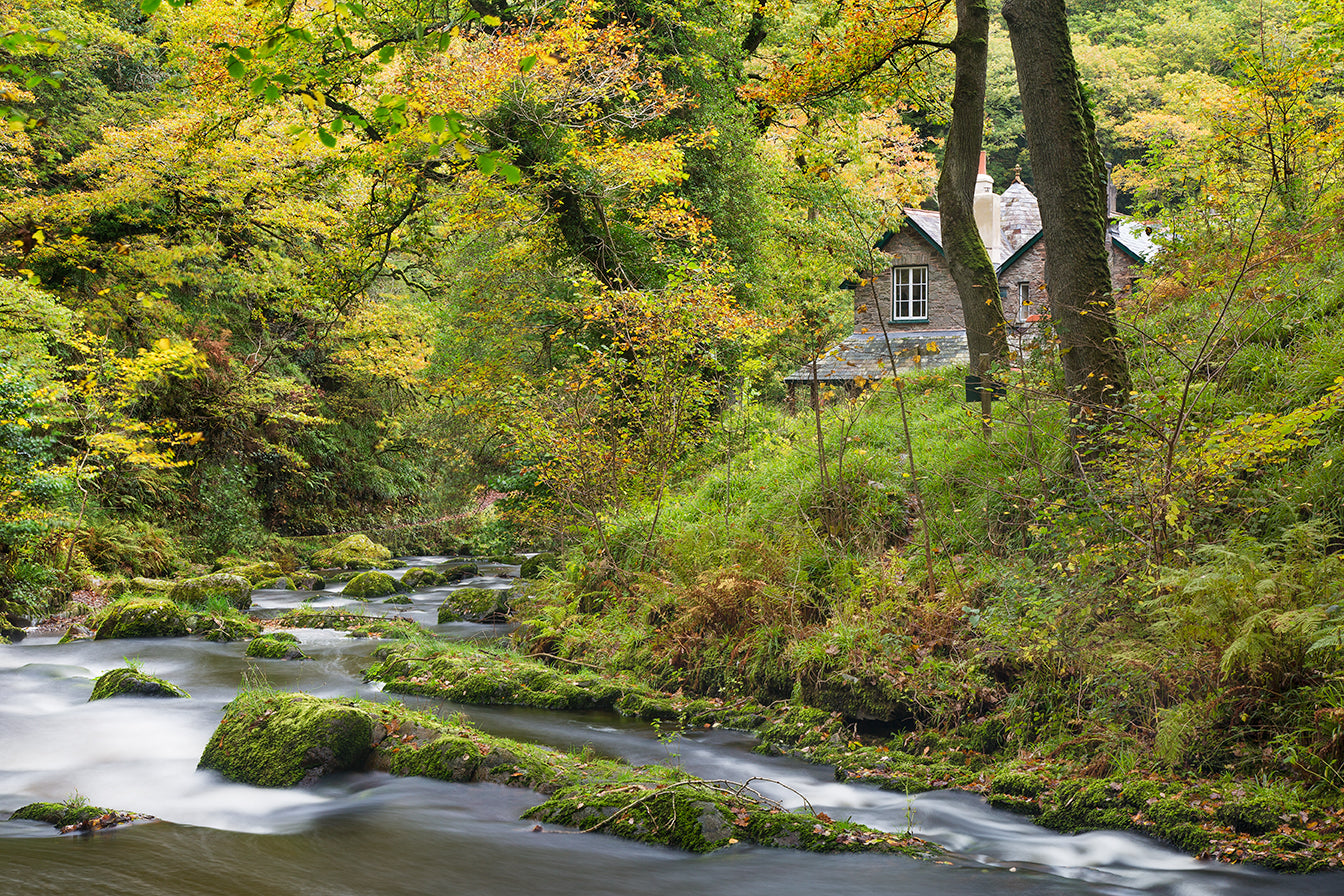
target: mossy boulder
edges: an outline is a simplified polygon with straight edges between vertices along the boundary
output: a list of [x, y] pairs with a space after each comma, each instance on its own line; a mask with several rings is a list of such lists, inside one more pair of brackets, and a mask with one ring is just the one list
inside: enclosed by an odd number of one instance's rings
[[61, 829], [62, 833], [74, 831], [93, 831], [117, 826], [144, 817], [134, 813], [117, 811], [90, 805], [81, 799], [73, 799], [60, 803], [40, 802], [27, 804], [8, 816], [10, 821], [25, 820], [40, 822]]
[[396, 579], [383, 571], [368, 571], [359, 574], [346, 583], [341, 595], [349, 598], [364, 601], [399, 593], [403, 590], [402, 584]]
[[312, 565], [324, 568], [357, 568], [374, 569], [379, 568], [391, 558], [391, 551], [385, 546], [375, 543], [365, 535], [357, 534], [349, 537], [332, 547], [315, 552], [312, 557]]
[[95, 640], [122, 638], [157, 637], [175, 637], [188, 635], [187, 612], [172, 600], [148, 598], [134, 598], [112, 604], [98, 611], [89, 618], [88, 623]]
[[559, 557], [555, 554], [547, 552], [537, 554], [524, 560], [520, 565], [519, 576], [526, 579], [533, 579], [541, 575], [543, 571], [557, 569], [561, 566]]
[[96, 679], [89, 701], [121, 696], [139, 696], [184, 698], [190, 696], [183, 689], [165, 680], [147, 674], [141, 671], [129, 667], [110, 670]]
[[297, 590], [320, 591], [326, 587], [326, 580], [322, 575], [312, 571], [302, 571], [294, 574], [292, 578]]
[[239, 610], [247, 610], [251, 605], [252, 583], [245, 577], [231, 573], [215, 573], [193, 578], [176, 583], [167, 595], [175, 602], [200, 606], [216, 599], [228, 600], [229, 605]]
[[231, 702], [201, 757], [198, 768], [218, 771], [231, 780], [258, 786], [281, 787], [310, 784], [328, 774], [363, 768], [373, 748], [374, 721], [369, 712], [349, 701], [326, 700], [302, 694], [246, 694]]
[[298, 645], [298, 640], [293, 634], [286, 632], [274, 632], [257, 637], [250, 641], [245, 652], [246, 656], [250, 657], [289, 660], [298, 660], [309, 659], [302, 652]]
[[142, 577], [135, 577], [130, 580], [130, 586], [136, 590], [147, 593], [169, 593], [177, 583], [173, 580]]
[[210, 642], [228, 642], [251, 639], [260, 634], [261, 628], [259, 624], [241, 611], [230, 608], [225, 612], [192, 612], [187, 615], [187, 626], [190, 633]]
[[506, 622], [509, 614], [510, 591], [500, 589], [471, 588], [461, 588], [449, 593], [440, 606], [438, 612], [438, 623], [463, 621], [486, 624], [496, 624]]
[[222, 560], [218, 562], [219, 567], [218, 571], [244, 577], [256, 587], [263, 587], [263, 583], [274, 580], [285, 575], [285, 570], [277, 563], [269, 561], [237, 564], [229, 564]]
[[453, 584], [479, 575], [479, 567], [474, 563], [456, 563], [443, 565], [439, 570], [442, 584]]
[[421, 588], [437, 587], [446, 584], [444, 577], [439, 573], [431, 569], [420, 567], [415, 567], [407, 570], [401, 577], [401, 584], [406, 590]]

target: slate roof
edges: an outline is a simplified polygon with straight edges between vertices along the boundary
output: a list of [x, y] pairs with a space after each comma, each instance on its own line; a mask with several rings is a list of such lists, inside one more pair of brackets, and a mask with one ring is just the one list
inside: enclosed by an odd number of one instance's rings
[[1161, 249], [1154, 239], [1156, 228], [1152, 225], [1130, 219], [1112, 219], [1109, 229], [1113, 243], [1118, 246], [1135, 260], [1146, 263], [1151, 261]]

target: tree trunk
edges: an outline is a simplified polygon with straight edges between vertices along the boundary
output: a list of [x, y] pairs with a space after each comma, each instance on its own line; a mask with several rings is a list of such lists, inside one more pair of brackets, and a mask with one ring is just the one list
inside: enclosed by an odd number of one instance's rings
[[1007, 356], [1006, 322], [1004, 318], [994, 262], [989, 257], [974, 216], [974, 193], [983, 136], [989, 17], [988, 0], [956, 0], [957, 31], [953, 44], [956, 67], [951, 119], [945, 146], [944, 159], [937, 189], [943, 248], [957, 289], [964, 316], [969, 353], [969, 372], [976, 376]]
[[1070, 43], [1064, 0], [1005, 0], [1003, 14], [1007, 21], [1018, 78], [1025, 127], [1042, 219], [1046, 249], [1045, 276], [1051, 318], [1059, 340], [1075, 440], [1082, 460], [1096, 448], [1086, 444], [1086, 435], [1106, 417], [1105, 410], [1124, 404], [1131, 385], [1124, 350], [1117, 337], [1108, 261], [1104, 242], [1106, 222], [1105, 171], [1096, 139], [1094, 119], [1083, 94]]

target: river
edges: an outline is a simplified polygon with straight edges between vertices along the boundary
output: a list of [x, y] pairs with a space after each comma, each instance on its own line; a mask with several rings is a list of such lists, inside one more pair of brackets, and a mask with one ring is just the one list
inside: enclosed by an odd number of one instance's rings
[[[193, 638], [59, 642], [56, 636], [35, 635], [0, 649], [0, 818], [32, 801], [60, 801], [77, 792], [94, 805], [148, 814], [160, 819], [90, 835], [57, 835], [51, 827], [31, 822], [0, 822], [0, 896], [247, 894], [373, 894], [469, 893], [473, 896], [715, 893], [772, 896], [835, 894], [982, 896], [989, 894], [1171, 894], [1175, 896], [1344, 893], [1344, 873], [1295, 877], [1192, 859], [1144, 838], [1127, 833], [1053, 834], [962, 792], [929, 793], [910, 798], [864, 786], [835, 782], [828, 768], [752, 753], [752, 738], [719, 729], [661, 738], [647, 725], [609, 714], [560, 713], [520, 708], [466, 707], [410, 698], [407, 703], [441, 712], [464, 711], [481, 729], [512, 738], [645, 762], [677, 763], [698, 777], [778, 781], [760, 788], [794, 807], [805, 797], [815, 809], [887, 830], [913, 832], [950, 850], [945, 862], [924, 862], [891, 856], [827, 855], [739, 846], [702, 857], [600, 835], [536, 827], [518, 816], [539, 799], [532, 791], [486, 784], [460, 785], [374, 773], [335, 776], [310, 789], [273, 790], [233, 784], [195, 764], [248, 666], [256, 666], [276, 689], [381, 700], [379, 689], [361, 678], [379, 642], [321, 630], [297, 630], [307, 662], [245, 659], [245, 642], [217, 644]], [[191, 700], [119, 698], [88, 703], [94, 678], [128, 659], [189, 691]], [[487, 626], [434, 623], [445, 588], [416, 592], [412, 606], [359, 605], [411, 617], [448, 637], [477, 638], [493, 634]], [[296, 606], [307, 597], [315, 607], [353, 607], [335, 585], [323, 592], [256, 591], [253, 612], [266, 617]], [[479, 578], [460, 585], [506, 587], [505, 579]]]

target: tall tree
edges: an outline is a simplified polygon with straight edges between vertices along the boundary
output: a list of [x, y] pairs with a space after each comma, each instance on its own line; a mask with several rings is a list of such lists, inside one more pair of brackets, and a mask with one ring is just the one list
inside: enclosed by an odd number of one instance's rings
[[[1081, 440], [1094, 413], [1123, 404], [1129, 392], [1130, 378], [1126, 358], [1117, 335], [1105, 238], [1106, 214], [1105, 171], [1095, 133], [1095, 122], [1083, 92], [1071, 47], [1064, 0], [1005, 0], [1003, 11], [1008, 27], [1016, 66], [1029, 151], [1031, 156], [1048, 252], [1045, 270], [1051, 317], [1058, 334], [1075, 438]], [[1081, 458], [1093, 450], [1082, 444]]]
[[956, 0], [957, 32], [952, 44], [956, 62], [952, 110], [938, 190], [943, 246], [963, 309], [972, 375], [979, 376], [990, 364], [1007, 356], [1006, 322], [1003, 315], [994, 263], [989, 257], [974, 216], [973, 196], [983, 138], [989, 22], [988, 0]]

